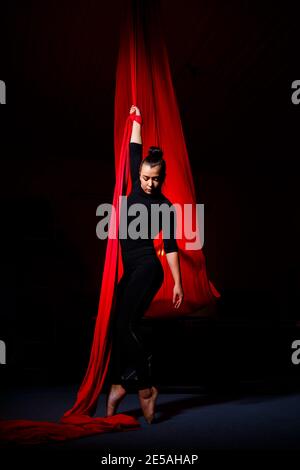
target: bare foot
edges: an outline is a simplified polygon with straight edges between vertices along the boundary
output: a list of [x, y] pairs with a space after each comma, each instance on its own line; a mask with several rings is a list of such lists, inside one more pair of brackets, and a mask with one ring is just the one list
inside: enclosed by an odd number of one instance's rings
[[138, 391], [139, 399], [143, 413], [144, 417], [148, 424], [151, 424], [154, 418], [155, 412], [155, 405], [158, 394], [158, 391], [156, 387], [152, 386], [151, 388], [143, 389]]
[[110, 391], [107, 398], [106, 405], [106, 415], [107, 417], [112, 416], [116, 413], [117, 408], [121, 401], [127, 393], [123, 386], [119, 384], [112, 384]]

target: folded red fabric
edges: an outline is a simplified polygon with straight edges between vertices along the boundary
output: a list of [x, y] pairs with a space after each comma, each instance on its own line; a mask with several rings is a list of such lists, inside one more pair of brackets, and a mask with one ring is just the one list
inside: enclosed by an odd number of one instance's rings
[[129, 116], [132, 122], [133, 121], [137, 121], [138, 123], [142, 124], [142, 117], [139, 115], [134, 114], [136, 113], [131, 113]]
[[81, 437], [107, 432], [131, 430], [139, 428], [140, 424], [138, 420], [131, 416], [123, 414], [117, 414], [110, 417], [92, 417], [85, 415], [73, 415], [71, 421], [67, 418], [62, 419], [59, 423], [43, 421], [19, 420], [0, 420], [0, 448], [18, 444], [27, 445], [34, 445], [46, 443], [52, 441], [64, 441]]

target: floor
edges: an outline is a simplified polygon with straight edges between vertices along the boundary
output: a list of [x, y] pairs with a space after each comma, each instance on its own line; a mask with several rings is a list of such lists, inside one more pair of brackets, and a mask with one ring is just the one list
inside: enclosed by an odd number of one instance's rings
[[[122, 432], [108, 433], [61, 443], [51, 443], [34, 450], [61, 455], [68, 453], [73, 456], [91, 452], [100, 459], [109, 455], [127, 455], [141, 453], [161, 453], [165, 454], [201, 452], [213, 450], [229, 450], [233, 451], [248, 450], [300, 450], [300, 390], [271, 391], [240, 393], [221, 395], [198, 392], [160, 393], [157, 404], [156, 423], [148, 426], [141, 413], [138, 417], [141, 425], [141, 429]], [[0, 410], [2, 419], [27, 419], [56, 421], [73, 403], [77, 387], [61, 386], [59, 387], [28, 387], [8, 389], [1, 392], [1, 401]], [[118, 412], [139, 414], [139, 405], [137, 396], [129, 393], [121, 404]], [[105, 395], [101, 394], [96, 416], [104, 416]]]

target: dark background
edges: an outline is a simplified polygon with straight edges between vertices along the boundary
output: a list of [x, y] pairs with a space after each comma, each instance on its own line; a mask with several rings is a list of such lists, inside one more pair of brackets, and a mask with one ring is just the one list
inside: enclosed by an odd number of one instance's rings
[[[300, 107], [291, 103], [291, 82], [300, 78], [297, 13], [292, 4], [235, 0], [224, 2], [220, 0], [176, 2], [161, 0], [161, 12], [171, 69], [199, 203], [205, 203], [205, 253], [209, 277], [221, 293], [216, 319], [190, 318], [154, 323], [157, 339], [157, 352], [165, 350], [164, 363], [159, 362], [158, 373], [162, 383], [195, 385], [228, 374], [240, 379], [299, 373], [290, 363], [291, 341], [299, 338], [299, 255], [298, 130]], [[6, 381], [80, 381], [87, 364], [98, 305], [106, 243], [96, 238], [96, 209], [99, 204], [112, 201], [114, 185], [113, 124], [115, 75], [120, 29], [125, 2], [65, 1], [11, 2], [2, 19], [7, 35], [2, 42], [1, 77], [7, 85], [7, 105], [1, 107], [1, 309], [0, 338], [7, 342], [7, 363], [0, 371]]]

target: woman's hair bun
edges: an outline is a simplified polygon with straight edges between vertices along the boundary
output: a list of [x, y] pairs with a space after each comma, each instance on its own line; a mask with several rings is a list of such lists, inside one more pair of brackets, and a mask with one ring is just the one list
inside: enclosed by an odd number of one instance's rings
[[161, 148], [160, 147], [152, 146], [149, 149], [148, 154], [149, 158], [150, 156], [152, 161], [154, 161], [154, 160], [158, 161], [162, 159], [163, 157], [163, 152]]
[[163, 152], [161, 148], [155, 146], [151, 146], [148, 151], [148, 155], [142, 160], [140, 168], [145, 164], [149, 165], [152, 168], [159, 166], [160, 168], [160, 179], [162, 183], [164, 182], [166, 175], [166, 162], [163, 158]]

